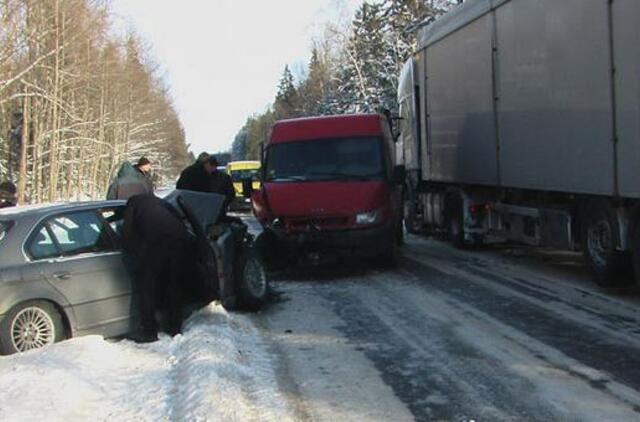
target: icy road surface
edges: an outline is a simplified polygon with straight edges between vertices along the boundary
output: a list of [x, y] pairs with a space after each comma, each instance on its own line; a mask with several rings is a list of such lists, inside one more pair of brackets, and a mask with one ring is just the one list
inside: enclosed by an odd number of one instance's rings
[[273, 420], [452, 421], [543, 420], [627, 421], [640, 420], [640, 293], [636, 290], [604, 291], [592, 285], [578, 256], [493, 246], [477, 252], [458, 252], [445, 243], [409, 237], [400, 270], [384, 271], [361, 264], [311, 270], [298, 269], [274, 275], [278, 299], [259, 314], [230, 314], [214, 303], [190, 317], [182, 335], [143, 346], [126, 341], [105, 341], [97, 336], [73, 339], [42, 350], [0, 358], [0, 420], [111, 420], [124, 421]]

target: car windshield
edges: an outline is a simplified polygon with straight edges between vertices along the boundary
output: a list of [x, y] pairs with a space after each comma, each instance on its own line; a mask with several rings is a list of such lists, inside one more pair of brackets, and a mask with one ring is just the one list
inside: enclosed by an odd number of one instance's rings
[[242, 169], [240, 170], [231, 170], [230, 173], [233, 182], [240, 182], [248, 178], [254, 178], [258, 175], [259, 169]]
[[286, 181], [358, 180], [381, 180], [384, 176], [382, 150], [382, 143], [380, 137], [351, 137], [292, 142], [274, 145], [268, 148], [266, 167], [266, 180], [271, 182]]

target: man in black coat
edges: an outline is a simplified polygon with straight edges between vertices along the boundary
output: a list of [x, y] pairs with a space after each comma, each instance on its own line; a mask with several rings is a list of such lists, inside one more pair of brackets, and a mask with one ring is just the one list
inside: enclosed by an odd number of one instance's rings
[[158, 296], [164, 299], [167, 307], [168, 333], [174, 335], [180, 332], [182, 321], [183, 292], [186, 287], [182, 285], [185, 273], [192, 266], [195, 253], [195, 244], [176, 211], [165, 201], [152, 195], [136, 195], [129, 199], [125, 211], [123, 230], [123, 242], [127, 258], [140, 294], [140, 306], [142, 329], [142, 334], [138, 341], [149, 342], [157, 340], [157, 325], [155, 318]]
[[229, 206], [235, 197], [235, 190], [230, 175], [217, 169], [218, 165], [217, 159], [213, 156], [209, 158], [212, 168], [210, 179], [210, 188], [209, 192], [220, 194], [225, 196], [225, 209]]
[[176, 185], [177, 189], [188, 190], [202, 192], [210, 192], [211, 184], [211, 174], [215, 166], [212, 167], [209, 161], [211, 157], [207, 153], [202, 153], [195, 162], [183, 170]]

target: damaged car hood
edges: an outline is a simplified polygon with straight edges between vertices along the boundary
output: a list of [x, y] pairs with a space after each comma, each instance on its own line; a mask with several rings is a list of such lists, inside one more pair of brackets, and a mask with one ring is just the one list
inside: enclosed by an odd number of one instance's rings
[[165, 197], [164, 199], [176, 209], [180, 215], [184, 216], [184, 212], [178, 202], [178, 198], [181, 198], [190, 208], [194, 216], [198, 221], [204, 230], [211, 225], [215, 224], [222, 213], [225, 200], [225, 196], [220, 194], [199, 192], [193, 191], [176, 189]]

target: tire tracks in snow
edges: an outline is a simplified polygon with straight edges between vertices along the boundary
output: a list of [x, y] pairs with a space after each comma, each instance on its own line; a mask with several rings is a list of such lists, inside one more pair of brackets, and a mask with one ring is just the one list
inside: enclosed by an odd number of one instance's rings
[[609, 332], [606, 316], [599, 327], [595, 318], [580, 318], [567, 312], [566, 307], [557, 305], [562, 301], [541, 300], [538, 295], [527, 296], [522, 290], [512, 285], [505, 286], [501, 283], [500, 276], [492, 276], [490, 272], [479, 276], [477, 271], [469, 271], [454, 262], [409, 260], [407, 275], [439, 295], [446, 297], [449, 305], [470, 316], [467, 320], [484, 320], [496, 329], [506, 341], [512, 342], [530, 354], [532, 359], [549, 370], [561, 372], [582, 382], [591, 389], [617, 401], [631, 412], [630, 417], [637, 418], [640, 411], [640, 372], [637, 339], [632, 336]]
[[553, 414], [545, 412], [535, 400], [525, 403], [512, 395], [533, 391], [533, 386], [528, 384], [526, 380], [515, 378], [497, 380], [499, 362], [481, 355], [471, 346], [459, 340], [454, 334], [452, 324], [431, 317], [399, 296], [396, 290], [401, 291], [407, 286], [396, 276], [389, 281], [389, 274], [378, 274], [366, 281], [334, 287], [331, 291], [319, 292], [323, 296], [335, 302], [335, 312], [346, 321], [343, 331], [379, 369], [383, 378], [419, 421], [444, 420], [470, 420], [479, 418], [489, 420], [528, 419], [549, 420]]
[[[383, 379], [409, 408], [417, 420], [568, 420], [629, 420], [638, 418], [640, 399], [636, 340], [626, 332], [611, 334], [610, 327], [617, 322], [609, 318], [607, 301], [599, 302], [596, 294], [572, 305], [550, 295], [522, 288], [518, 279], [501, 279], [503, 269], [495, 267], [481, 274], [469, 264], [457, 259], [410, 258], [405, 269], [394, 272], [371, 272], [325, 283], [305, 284], [303, 288], [332, 304], [333, 312], [345, 322], [336, 326], [378, 369]], [[524, 285], [536, 274], [521, 275]], [[290, 290], [294, 295], [300, 283], [292, 283]], [[531, 284], [545, 292], [536, 279]], [[578, 308], [580, 315], [570, 314]], [[629, 313], [629, 308], [619, 312]]]

